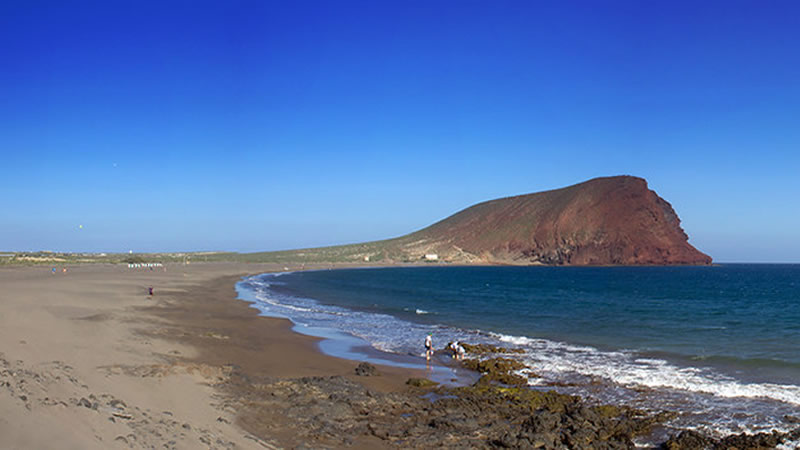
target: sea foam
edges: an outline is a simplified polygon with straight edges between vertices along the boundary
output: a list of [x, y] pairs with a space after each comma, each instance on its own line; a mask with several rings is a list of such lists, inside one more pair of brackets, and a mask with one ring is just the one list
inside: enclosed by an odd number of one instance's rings
[[602, 351], [586, 346], [578, 346], [555, 342], [544, 339], [534, 339], [522, 336], [512, 336], [500, 334], [493, 334], [499, 341], [512, 344], [526, 350], [525, 357], [527, 363], [535, 367], [537, 371], [543, 373], [562, 374], [566, 372], [574, 372], [583, 375], [601, 377], [615, 383], [630, 386], [640, 386], [652, 388], [667, 388], [714, 395], [729, 398], [743, 397], [752, 398], [768, 398], [794, 405], [800, 406], [800, 386], [769, 383], [744, 383], [719, 373], [710, 368], [692, 367], [679, 367], [661, 359], [635, 357], [633, 352], [618, 352]]

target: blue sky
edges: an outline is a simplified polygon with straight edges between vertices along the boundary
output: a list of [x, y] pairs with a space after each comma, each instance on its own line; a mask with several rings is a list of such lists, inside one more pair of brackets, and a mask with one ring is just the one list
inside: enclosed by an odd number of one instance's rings
[[631, 174], [646, 178], [654, 190], [674, 205], [693, 244], [720, 261], [800, 261], [800, 5], [796, 2], [608, 2], [466, 1], [328, 2], [79, 1], [75, 2], [2, 2], [0, 12], [0, 151], [2, 155], [0, 249], [78, 251], [272, 250], [356, 242], [397, 236], [423, 227], [478, 201], [566, 186], [597, 176]]

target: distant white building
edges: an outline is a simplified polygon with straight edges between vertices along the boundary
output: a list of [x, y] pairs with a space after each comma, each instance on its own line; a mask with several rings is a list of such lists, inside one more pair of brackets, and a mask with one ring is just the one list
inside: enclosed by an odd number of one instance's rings
[[128, 268], [136, 269], [141, 268], [150, 268], [163, 267], [163, 263], [128, 263]]
[[425, 254], [424, 257], [425, 260], [430, 261], [437, 261], [438, 259], [438, 254]]

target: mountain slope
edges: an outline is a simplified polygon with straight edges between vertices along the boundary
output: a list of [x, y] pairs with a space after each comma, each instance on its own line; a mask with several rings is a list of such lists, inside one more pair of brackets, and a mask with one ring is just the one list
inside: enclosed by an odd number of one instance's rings
[[399, 238], [361, 244], [275, 253], [288, 259], [342, 261], [416, 261], [434, 253], [439, 260], [462, 263], [538, 264], [561, 265], [634, 265], [711, 264], [711, 258], [688, 244], [688, 237], [680, 226], [680, 220], [670, 204], [648, 188], [645, 179], [629, 176], [616, 176], [594, 179], [561, 189], [494, 200], [476, 204], [426, 228]]
[[680, 220], [670, 204], [648, 189], [645, 179], [627, 176], [619, 176], [596, 179], [561, 189], [488, 201], [463, 210], [429, 227], [399, 239], [398, 243], [409, 251], [416, 247], [424, 248], [426, 253], [436, 253], [446, 257], [467, 253], [482, 261], [553, 264], [557, 265], [652, 264], [710, 264], [711, 258], [688, 244], [688, 237], [680, 226]]

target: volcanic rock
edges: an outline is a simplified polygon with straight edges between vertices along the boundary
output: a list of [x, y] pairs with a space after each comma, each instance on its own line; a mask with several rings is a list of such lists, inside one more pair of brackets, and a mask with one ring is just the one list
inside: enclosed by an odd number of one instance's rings
[[361, 362], [355, 369], [355, 374], [359, 376], [375, 376], [379, 375], [377, 368], [372, 364], [365, 362]]
[[596, 179], [561, 189], [488, 201], [463, 210], [429, 227], [400, 239], [398, 243], [410, 251], [417, 247], [420, 254], [436, 254], [439, 259], [457, 259], [471, 254], [477, 261], [559, 265], [707, 265], [712, 259], [688, 244], [688, 237], [680, 226], [680, 220], [670, 204], [649, 189], [645, 179], [629, 176], [617, 176]]

